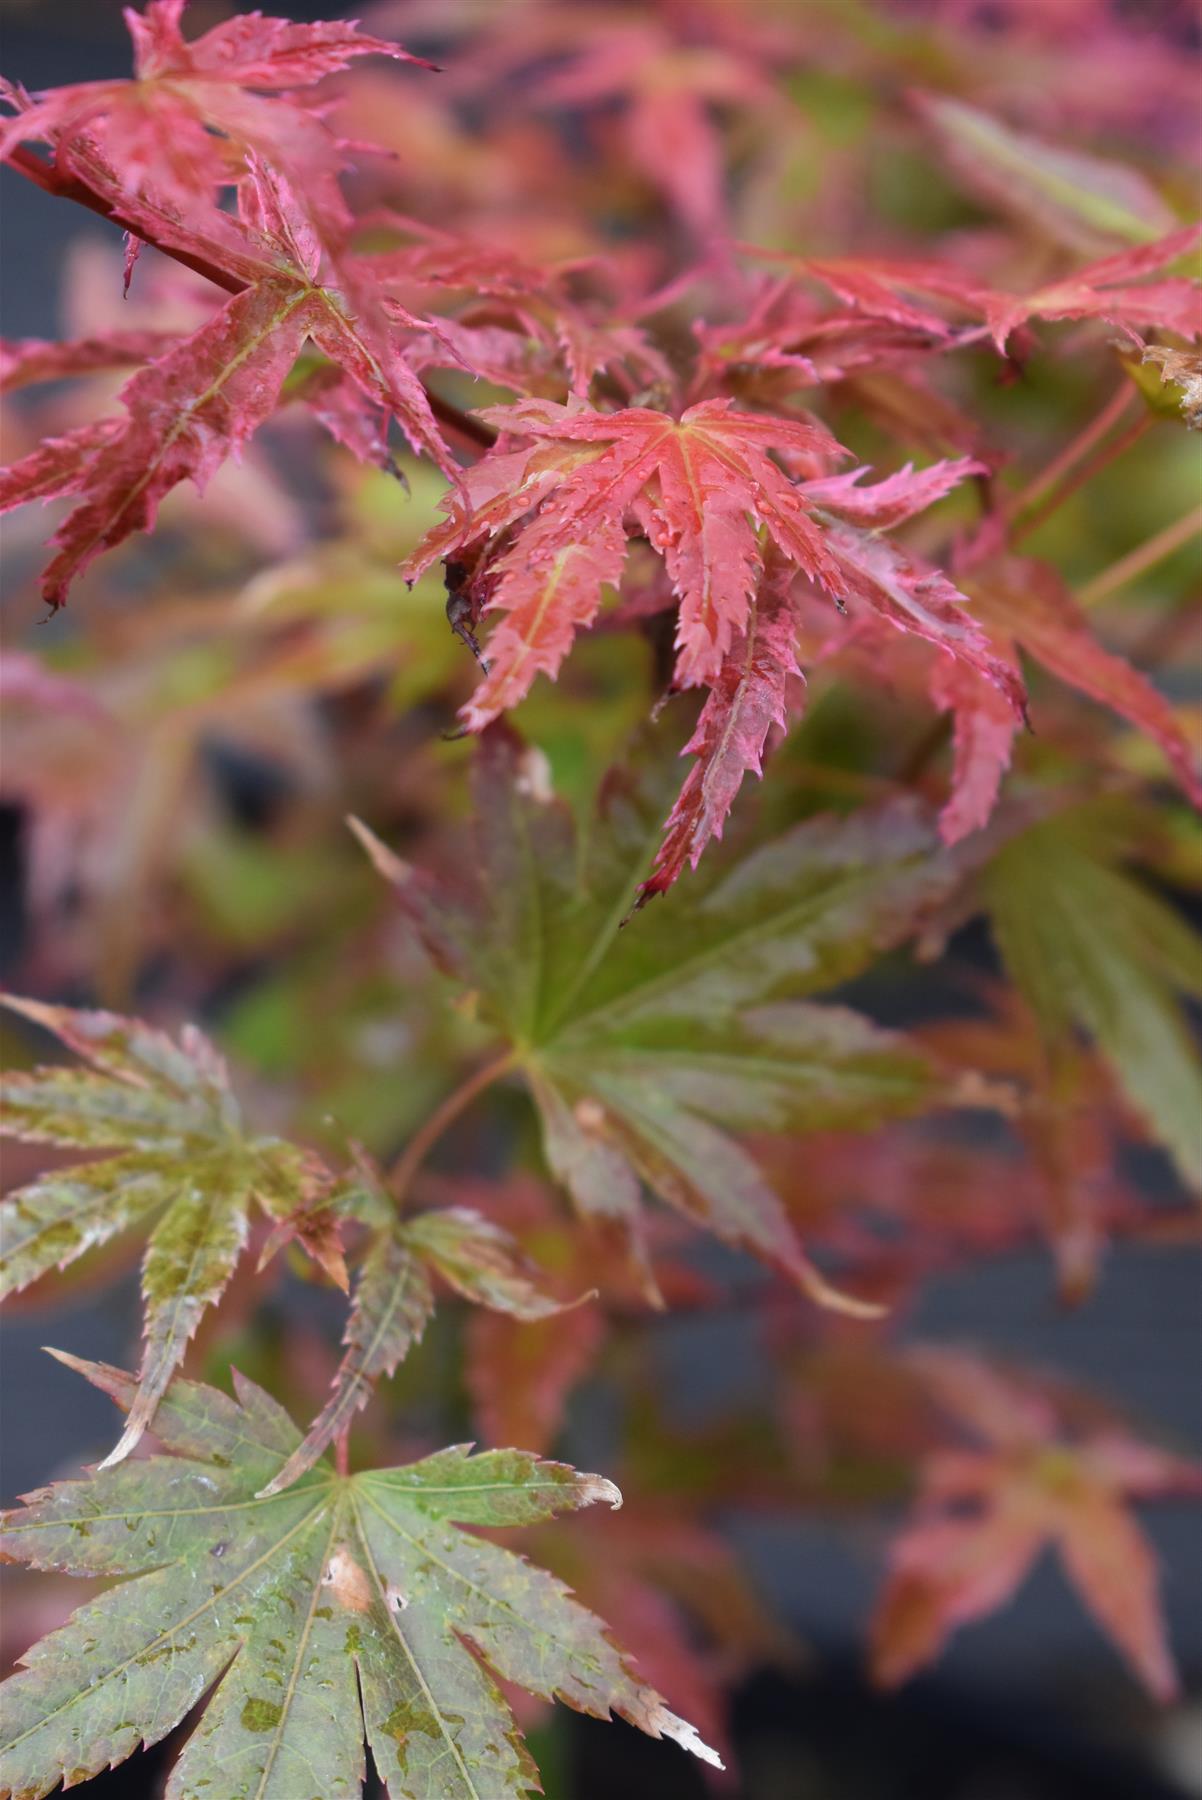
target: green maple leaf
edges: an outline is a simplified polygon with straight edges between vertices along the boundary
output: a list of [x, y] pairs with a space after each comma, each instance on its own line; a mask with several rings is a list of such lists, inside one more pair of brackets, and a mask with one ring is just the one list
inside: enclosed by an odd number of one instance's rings
[[289, 1143], [244, 1132], [222, 1059], [196, 1027], [185, 1027], [178, 1043], [138, 1021], [100, 1012], [78, 1011], [5, 996], [2, 1003], [48, 1030], [92, 1065], [89, 1069], [49, 1068], [5, 1076], [0, 1086], [4, 1130], [27, 1141], [72, 1149], [114, 1151], [108, 1159], [48, 1173], [7, 1199], [0, 1208], [0, 1295], [12, 1293], [156, 1211], [162, 1214], [151, 1232], [142, 1269], [145, 1345], [139, 1383], [125, 1431], [107, 1462], [121, 1461], [144, 1431], [206, 1308], [222, 1295], [243, 1249], [252, 1200], [282, 1225], [298, 1221], [297, 1234], [337, 1278], [342, 1266], [336, 1242], [319, 1224], [327, 1172], [311, 1155]]
[[349, 1182], [331, 1198], [333, 1207], [356, 1215], [375, 1228], [360, 1266], [344, 1337], [345, 1353], [334, 1378], [332, 1395], [299, 1446], [264, 1491], [278, 1492], [309, 1468], [367, 1401], [373, 1381], [391, 1372], [421, 1338], [435, 1307], [435, 1277], [471, 1303], [526, 1321], [542, 1320], [579, 1304], [579, 1300], [560, 1303], [544, 1291], [539, 1270], [525, 1257], [513, 1235], [471, 1208], [451, 1206], [402, 1219], [379, 1174], [362, 1158], [359, 1179]]
[[400, 862], [361, 826], [356, 827], [438, 964], [477, 991], [480, 1012], [507, 1039], [539, 1109], [547, 1162], [585, 1214], [619, 1221], [637, 1241], [642, 1183], [703, 1227], [776, 1263], [823, 1300], [841, 1303], [805, 1257], [780, 1203], [733, 1132], [867, 1127], [946, 1098], [947, 1086], [911, 1043], [842, 1006], [815, 1005], [799, 998], [847, 980], [907, 934], [960, 877], [924, 814], [909, 804], [805, 823], [726, 869], [712, 868], [627, 921], [651, 864], [667, 803], [667, 785], [608, 783], [588, 832], [578, 833], [567, 811], [547, 796], [537, 758], [502, 727], [484, 733], [477, 762], [474, 886], [460, 895]]
[[[160, 1402], [154, 1429], [169, 1453], [38, 1491], [2, 1521], [4, 1556], [73, 1574], [124, 1577], [33, 1648], [5, 1687], [0, 1791], [16, 1800], [39, 1800], [61, 1781], [71, 1786], [162, 1738], [210, 1688], [212, 1695], [169, 1780], [166, 1800], [332, 1800], [361, 1791], [365, 1738], [393, 1800], [498, 1800], [537, 1788], [537, 1773], [490, 1672], [599, 1718], [615, 1713], [655, 1737], [670, 1737], [715, 1765], [718, 1759], [632, 1670], [602, 1624], [547, 1572], [457, 1526], [522, 1526], [620, 1495], [610, 1482], [519, 1451], [450, 1448], [410, 1465], [340, 1477], [324, 1466], [272, 1498], [255, 1497], [298, 1443], [298, 1433], [283, 1411], [254, 1384], [236, 1377], [237, 1399], [178, 1378]], [[136, 1383], [119, 1370], [61, 1357], [125, 1407], [135, 1398]]]
[[1197, 936], [1171, 907], [1117, 864], [1121, 847], [1107, 841], [1088, 809], [1034, 826], [1008, 844], [988, 868], [984, 891], [994, 934], [1009, 973], [1036, 1012], [1051, 1059], [1082, 1030], [1094, 1038], [1136, 1110], [1174, 1159], [1185, 1181], [1202, 1188], [1202, 1144], [1198, 1131], [1202, 1094], [1198, 1056], [1178, 999], [1180, 991], [1202, 996], [1202, 963]]

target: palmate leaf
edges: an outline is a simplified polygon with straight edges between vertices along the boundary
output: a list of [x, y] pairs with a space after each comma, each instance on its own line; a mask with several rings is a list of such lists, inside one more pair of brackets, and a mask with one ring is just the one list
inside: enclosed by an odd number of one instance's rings
[[[0, 1295], [17, 1291], [53, 1268], [59, 1268], [155, 1211], [162, 1215], [151, 1231], [142, 1271], [145, 1345], [138, 1386], [124, 1434], [106, 1463], [121, 1461], [141, 1437], [206, 1308], [221, 1297], [242, 1251], [253, 1201], [306, 1241], [305, 1215], [321, 1205], [330, 1177], [314, 1156], [282, 1140], [250, 1135], [243, 1128], [222, 1060], [198, 1030], [186, 1026], [178, 1043], [138, 1021], [100, 1012], [84, 1012], [3, 996], [3, 1004], [51, 1032], [92, 1065], [86, 1070], [52, 1068], [5, 1076], [0, 1086], [4, 1131], [29, 1142], [114, 1153], [106, 1160], [48, 1173], [0, 1203]], [[339, 1259], [319, 1237], [311, 1250], [337, 1278]]]
[[985, 873], [985, 898], [998, 944], [1011, 977], [1034, 1009], [1053, 1063], [1078, 1029], [1090, 1033], [1144, 1123], [1172, 1155], [1184, 1180], [1202, 1189], [1202, 1146], [1197, 1125], [1202, 1112], [1202, 1070], [1177, 994], [1202, 992], [1202, 963], [1197, 937], [1169, 905], [1116, 864], [1122, 847], [1108, 844], [1085, 811], [1039, 824], [1009, 842]]
[[[489, 642], [489, 670], [463, 714], [469, 729], [478, 730], [521, 701], [539, 672], [555, 677], [578, 632], [596, 620], [603, 584], [620, 580], [627, 537], [641, 533], [661, 557], [678, 601], [674, 682], [679, 687], [712, 685], [747, 625], [767, 550], [836, 602], [853, 593], [900, 627], [929, 637], [997, 682], [1021, 711], [1022, 683], [995, 661], [950, 582], [921, 581], [904, 552], [853, 527], [821, 518], [818, 508], [859, 523], [899, 521], [924, 508], [978, 467], [962, 458], [917, 475], [908, 469], [873, 489], [856, 489], [853, 477], [793, 483], [770, 457], [773, 450], [800, 463], [827, 462], [849, 454], [820, 427], [799, 419], [733, 410], [729, 399], [714, 399], [687, 408], [679, 419], [643, 406], [610, 413], [530, 399], [481, 414], [505, 432], [504, 447], [481, 460], [444, 502], [449, 518], [426, 537], [405, 567], [412, 579], [440, 557], [470, 561], [488, 613], [499, 616]], [[525, 451], [508, 447], [518, 437], [532, 440]]]
[[[636, 1675], [601, 1623], [548, 1573], [457, 1525], [522, 1526], [620, 1495], [610, 1482], [519, 1451], [450, 1448], [410, 1465], [340, 1477], [325, 1467], [271, 1498], [255, 1498], [296, 1445], [298, 1433], [282, 1410], [255, 1385], [235, 1375], [237, 1399], [181, 1379], [159, 1405], [155, 1434], [169, 1453], [39, 1491], [4, 1519], [3, 1554], [40, 1568], [126, 1579], [81, 1608], [66, 1625], [36, 1645], [5, 1689], [0, 1791], [16, 1800], [40, 1800], [61, 1780], [72, 1786], [166, 1735], [211, 1686], [213, 1695], [169, 1778], [167, 1799], [332, 1800], [361, 1791], [365, 1737], [392, 1800], [495, 1800], [537, 1789], [537, 1773], [490, 1673], [600, 1718], [615, 1714], [716, 1764], [717, 1756]], [[119, 1370], [61, 1357], [125, 1407], [135, 1398], [135, 1382]]]
[[[822, 429], [804, 420], [734, 410], [726, 398], [689, 406], [679, 418], [641, 406], [610, 413], [531, 399], [484, 414], [505, 433], [502, 444], [473, 467], [445, 502], [449, 519], [429, 533], [405, 566], [412, 579], [442, 556], [452, 601], [475, 623], [483, 612], [494, 618], [483, 679], [462, 715], [469, 730], [478, 731], [523, 699], [539, 672], [555, 678], [579, 631], [596, 623], [604, 586], [622, 579], [628, 538], [639, 533], [661, 557], [677, 603], [674, 687], [708, 687], [711, 696], [689, 749], [699, 757], [672, 814], [652, 885], [660, 892], [717, 837], [746, 771], [758, 771], [771, 725], [785, 722], [784, 696], [797, 670], [795, 591], [804, 584], [845, 611], [849, 605], [901, 633], [922, 637], [994, 685], [1019, 724], [1024, 716], [1024, 687], [1017, 666], [997, 657], [951, 580], [880, 535], [880, 528], [903, 523], [982, 469], [972, 458], [951, 459], [916, 473], [910, 466], [869, 487], [858, 484], [867, 469], [793, 482], [772, 459], [772, 451], [805, 468], [847, 455]], [[521, 436], [533, 440], [525, 451], [510, 447]]]
[[1077, 1435], [1068, 1429], [1067, 1409], [1038, 1390], [952, 1349], [915, 1352], [910, 1363], [937, 1403], [979, 1447], [939, 1451], [925, 1459], [916, 1513], [892, 1547], [890, 1573], [873, 1629], [874, 1671], [883, 1685], [894, 1685], [934, 1658], [953, 1631], [1007, 1603], [1044, 1549], [1054, 1549], [1082, 1602], [1153, 1696], [1165, 1703], [1177, 1693], [1177, 1677], [1166, 1637], [1155, 1558], [1129, 1502], [1159, 1496], [1197, 1496], [1202, 1490], [1202, 1469], [1114, 1426]]
[[476, 775], [476, 888], [459, 896], [399, 862], [364, 830], [362, 836], [433, 956], [448, 972], [477, 990], [482, 1013], [508, 1040], [540, 1112], [547, 1163], [585, 1214], [617, 1222], [638, 1241], [642, 1182], [697, 1224], [776, 1263], [824, 1300], [835, 1298], [805, 1257], [779, 1203], [748, 1154], [729, 1133], [864, 1125], [931, 1105], [947, 1092], [939, 1076], [907, 1040], [842, 1007], [813, 1005], [797, 998], [846, 980], [911, 932], [925, 908], [947, 894], [957, 877], [928, 820], [909, 805], [807, 823], [691, 890], [687, 912], [669, 895], [621, 929], [650, 870], [670, 770], [657, 766], [642, 787], [611, 781], [584, 843], [561, 806], [540, 797], [521, 744], [495, 727], [482, 740]]

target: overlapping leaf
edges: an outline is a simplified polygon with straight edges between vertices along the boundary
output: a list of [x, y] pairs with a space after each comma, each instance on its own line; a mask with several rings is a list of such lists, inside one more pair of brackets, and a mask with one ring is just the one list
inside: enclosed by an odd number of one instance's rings
[[[339, 1478], [326, 1467], [270, 1498], [255, 1498], [294, 1449], [299, 1434], [263, 1390], [235, 1376], [237, 1399], [178, 1379], [161, 1402], [155, 1432], [168, 1454], [39, 1491], [4, 1521], [3, 1554], [41, 1568], [123, 1579], [31, 1650], [5, 1690], [0, 1787], [23, 1800], [41, 1800], [60, 1782], [77, 1783], [165, 1736], [210, 1687], [212, 1697], [169, 1778], [168, 1800], [193, 1800], [236, 1787], [263, 1800], [358, 1794], [364, 1777], [364, 1740], [393, 1800], [461, 1800], [526, 1795], [538, 1775], [491, 1674], [603, 1719], [614, 1712], [654, 1737], [669, 1737], [713, 1764], [719, 1759], [631, 1668], [601, 1623], [545, 1571], [458, 1526], [525, 1526], [620, 1495], [612, 1483], [518, 1451], [447, 1449], [416, 1463]], [[62, 1358], [126, 1407], [136, 1384], [118, 1370]]]
[[916, 1515], [893, 1545], [889, 1579], [874, 1626], [874, 1664], [878, 1679], [891, 1686], [934, 1658], [952, 1631], [995, 1610], [1009, 1599], [1044, 1549], [1054, 1547], [1082, 1601], [1150, 1692], [1162, 1702], [1175, 1696], [1177, 1682], [1160, 1608], [1154, 1555], [1128, 1507], [1131, 1499], [1202, 1493], [1202, 1469], [1112, 1427], [1070, 1437], [1049, 1399], [962, 1353], [925, 1351], [913, 1363], [942, 1409], [982, 1448], [939, 1451], [926, 1461]]
[[437, 299], [438, 329], [413, 338], [408, 353], [415, 366], [467, 366], [480, 376], [519, 393], [560, 399], [566, 391], [586, 399], [594, 378], [606, 370], [624, 373], [638, 388], [673, 385], [672, 369], [642, 329], [628, 323], [610, 321], [605, 310], [574, 297], [571, 290], [572, 267], [541, 266], [491, 245], [468, 240], [399, 219], [394, 224], [417, 239], [395, 249], [363, 255], [361, 265], [387, 296], [418, 312]]
[[546, 1292], [540, 1273], [523, 1255], [512, 1235], [471, 1208], [450, 1207], [402, 1219], [383, 1188], [366, 1169], [359, 1182], [332, 1202], [336, 1210], [357, 1212], [377, 1226], [359, 1272], [344, 1338], [347, 1349], [334, 1379], [334, 1392], [299, 1447], [272, 1482], [269, 1493], [284, 1488], [312, 1465], [367, 1401], [373, 1381], [392, 1372], [421, 1336], [435, 1307], [434, 1276], [477, 1305], [522, 1321], [541, 1321], [572, 1309], [573, 1302], [560, 1302]]
[[[142, 1270], [145, 1345], [138, 1386], [125, 1432], [107, 1462], [125, 1457], [146, 1429], [202, 1315], [225, 1289], [245, 1244], [249, 1210], [256, 1201], [275, 1221], [291, 1221], [304, 1243], [306, 1214], [321, 1211], [329, 1176], [315, 1158], [282, 1140], [251, 1135], [243, 1127], [223, 1062], [195, 1027], [186, 1027], [178, 1043], [138, 1021], [99, 1012], [82, 1012], [6, 997], [4, 1004], [54, 1034], [92, 1066], [86, 1069], [49, 1068], [5, 1076], [1, 1089], [4, 1131], [28, 1141], [74, 1150], [113, 1152], [107, 1159], [52, 1172], [8, 1197], [0, 1207], [3, 1234], [0, 1291], [13, 1292], [156, 1212], [161, 1215], [151, 1232]], [[317, 1237], [312, 1250], [337, 1277], [341, 1268], [327, 1238]]]
[[[214, 247], [221, 265], [246, 284], [193, 333], [182, 337], [133, 376], [121, 393], [125, 416], [101, 421], [63, 439], [48, 441], [0, 476], [0, 510], [38, 499], [77, 495], [81, 502], [54, 534], [58, 552], [43, 576], [43, 594], [53, 607], [63, 604], [70, 584], [100, 553], [153, 524], [161, 499], [185, 478], [202, 488], [225, 458], [236, 455], [279, 405], [283, 384], [308, 340], [341, 371], [347, 390], [379, 435], [383, 418], [395, 416], [415, 446], [450, 467], [424, 391], [375, 307], [365, 298], [356, 306], [343, 289], [323, 284], [331, 275], [319, 237], [298, 227], [288, 188], [258, 163], [243, 196], [243, 226], [221, 219]], [[345, 443], [351, 432], [330, 411], [327, 395], [315, 393], [315, 410]]]
[[585, 1214], [618, 1222], [637, 1237], [642, 1182], [693, 1221], [781, 1266], [811, 1291], [832, 1298], [802, 1252], [775, 1195], [731, 1132], [861, 1125], [923, 1107], [939, 1097], [941, 1082], [907, 1042], [840, 1006], [819, 1007], [798, 998], [851, 977], [888, 945], [899, 942], [957, 878], [924, 817], [912, 807], [806, 824], [691, 892], [687, 914], [669, 896], [620, 930], [648, 873], [664, 803], [662, 767], [638, 792], [613, 783], [583, 845], [559, 804], [542, 798], [518, 742], [496, 727], [483, 739], [477, 773], [476, 886], [460, 896], [401, 864], [365, 833], [374, 855], [438, 963], [477, 991], [482, 1012], [510, 1041], [541, 1115], [546, 1161]]

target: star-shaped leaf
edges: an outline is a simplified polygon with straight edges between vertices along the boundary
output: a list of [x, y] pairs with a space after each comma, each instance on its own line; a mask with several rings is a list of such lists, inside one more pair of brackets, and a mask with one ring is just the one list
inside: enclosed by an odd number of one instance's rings
[[[107, 1462], [119, 1462], [141, 1437], [206, 1308], [220, 1297], [243, 1250], [252, 1201], [307, 1240], [306, 1220], [330, 1179], [312, 1155], [279, 1139], [251, 1135], [243, 1128], [222, 1059], [198, 1030], [186, 1026], [178, 1042], [134, 1019], [56, 1007], [6, 996], [2, 1003], [51, 1032], [90, 1063], [89, 1069], [47, 1068], [6, 1076], [0, 1086], [5, 1132], [28, 1141], [69, 1149], [112, 1151], [107, 1159], [48, 1173], [3, 1201], [0, 1294], [16, 1291], [157, 1211], [142, 1270], [145, 1345], [138, 1386], [124, 1434]], [[337, 1275], [340, 1261], [323, 1239], [312, 1252]]]
[[438, 963], [477, 991], [481, 1012], [507, 1038], [539, 1108], [547, 1161], [584, 1213], [618, 1222], [637, 1236], [642, 1182], [696, 1223], [765, 1257], [829, 1301], [831, 1292], [805, 1258], [775, 1195], [732, 1133], [866, 1125], [928, 1106], [946, 1089], [912, 1044], [843, 1007], [813, 1005], [798, 998], [852, 977], [885, 947], [901, 941], [957, 877], [926, 819], [912, 806], [805, 824], [692, 890], [687, 913], [668, 895], [621, 929], [648, 874], [665, 801], [661, 766], [642, 788], [611, 782], [583, 843], [563, 808], [544, 796], [530, 756], [510, 733], [496, 727], [483, 738], [478, 764], [476, 843], [465, 863], [479, 872], [475, 889], [456, 895], [402, 864], [364, 831], [370, 849]]
[[[32, 1649], [6, 1688], [0, 1790], [22, 1800], [39, 1800], [61, 1781], [72, 1786], [166, 1735], [210, 1688], [211, 1696], [168, 1781], [167, 1800], [199, 1800], [235, 1792], [265, 1800], [348, 1797], [361, 1791], [367, 1742], [392, 1800], [498, 1800], [537, 1789], [537, 1773], [492, 1674], [600, 1718], [616, 1713], [654, 1737], [670, 1737], [713, 1764], [719, 1759], [635, 1674], [600, 1622], [550, 1574], [458, 1526], [522, 1526], [620, 1495], [612, 1483], [518, 1451], [450, 1448], [410, 1465], [340, 1477], [323, 1467], [272, 1498], [256, 1498], [296, 1445], [298, 1433], [282, 1410], [254, 1384], [235, 1376], [237, 1398], [178, 1379], [160, 1404], [155, 1433], [168, 1453], [38, 1491], [4, 1521], [4, 1556], [74, 1574], [123, 1578]], [[136, 1384], [119, 1370], [61, 1358], [126, 1407]]]
[[927, 1459], [916, 1516], [893, 1545], [891, 1573], [873, 1631], [877, 1678], [891, 1686], [933, 1658], [954, 1629], [1006, 1603], [1044, 1548], [1054, 1548], [1081, 1599], [1153, 1695], [1165, 1701], [1176, 1693], [1176, 1679], [1159, 1604], [1154, 1556], [1127, 1505], [1131, 1499], [1202, 1492], [1202, 1469], [1113, 1427], [1069, 1436], [1050, 1399], [967, 1355], [946, 1351], [917, 1353], [912, 1362], [942, 1409], [983, 1447], [938, 1452]]

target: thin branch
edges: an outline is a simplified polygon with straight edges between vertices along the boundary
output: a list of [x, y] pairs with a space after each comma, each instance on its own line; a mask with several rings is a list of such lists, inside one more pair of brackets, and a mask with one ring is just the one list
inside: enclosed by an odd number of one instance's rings
[[418, 1130], [388, 1172], [388, 1186], [399, 1207], [403, 1203], [413, 1178], [438, 1139], [478, 1095], [512, 1068], [517, 1060], [512, 1049], [479, 1068], [446, 1097]]
[[1120, 456], [1145, 434], [1153, 422], [1153, 415], [1145, 409], [1117, 436], [1105, 443], [1084, 461], [1079, 463], [1039, 504], [1016, 520], [1010, 531], [1010, 543], [1015, 544], [1031, 534], [1059, 509], [1061, 505], [1103, 469]]
[[1202, 507], [1198, 507], [1174, 521], [1123, 557], [1114, 562], [1078, 590], [1076, 597], [1081, 605], [1090, 608], [1176, 552], [1202, 531]]
[[1057, 486], [1081, 458], [1086, 455], [1118, 424], [1136, 396], [1137, 390], [1130, 381], [1125, 380], [1096, 415], [1022, 492], [1014, 498], [1009, 509], [1011, 518], [1016, 520], [1033, 508], [1044, 495]]
[[444, 398], [423, 382], [431, 411], [444, 427], [475, 448], [486, 450], [495, 444], [498, 434], [495, 428], [472, 414], [459, 408]]
[[122, 210], [79, 179], [66, 174], [25, 147], [16, 147], [8, 156], [6, 165], [52, 196], [67, 199], [85, 207], [231, 294], [241, 293], [248, 284], [240, 278], [225, 271], [207, 259], [162, 243], [149, 235], [143, 224], [136, 224], [122, 214]]

